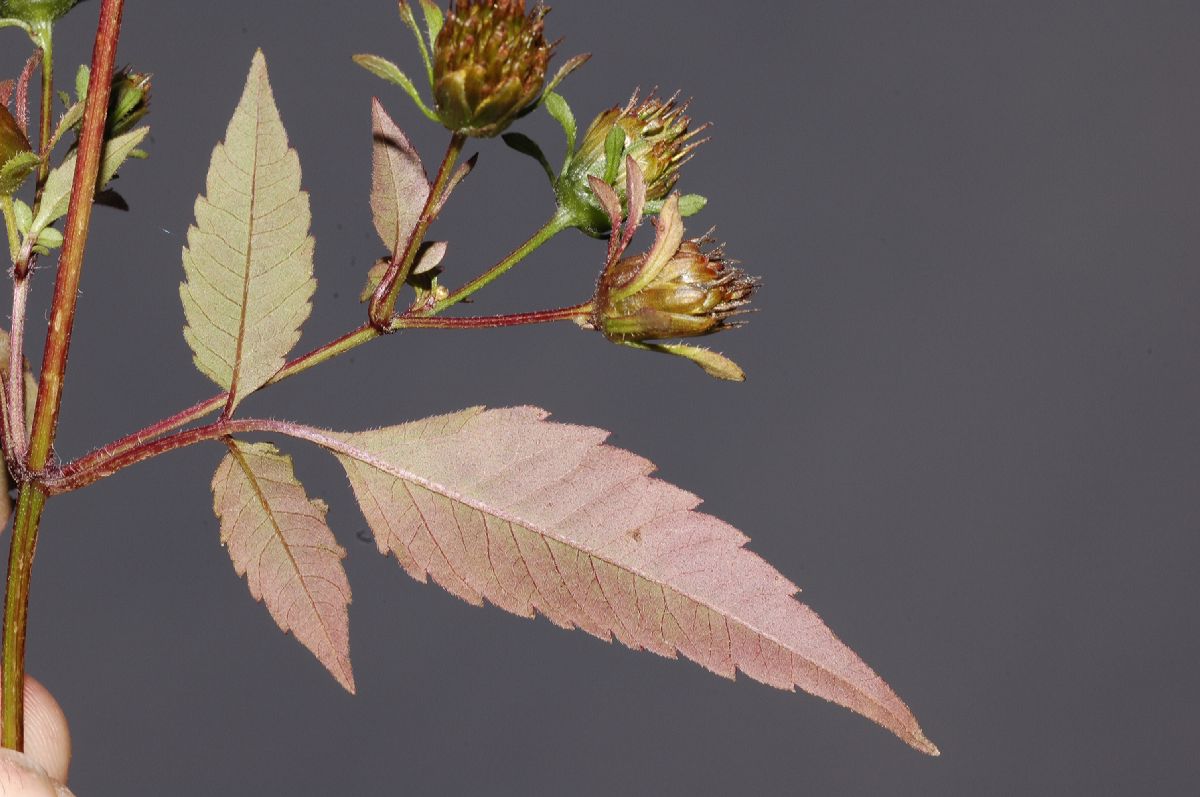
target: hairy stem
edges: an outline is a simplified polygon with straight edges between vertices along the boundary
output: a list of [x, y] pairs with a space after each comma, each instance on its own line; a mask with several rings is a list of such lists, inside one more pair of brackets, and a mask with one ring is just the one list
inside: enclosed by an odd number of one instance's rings
[[[92, 469], [188, 424], [200, 420], [225, 406], [229, 393], [223, 392], [214, 396], [94, 451], [71, 463], [68, 467], [77, 471]], [[381, 335], [370, 323], [364, 325], [312, 351], [289, 362], [265, 384], [272, 385], [329, 360]]]
[[369, 306], [369, 315], [372, 325], [381, 332], [389, 331], [391, 321], [394, 315], [398, 296], [412, 268], [421, 244], [444, 199], [443, 194], [454, 172], [454, 167], [466, 141], [465, 135], [455, 132], [451, 137], [437, 175], [416, 225], [405, 242], [402, 254], [394, 253], [388, 269], [372, 297]]
[[[82, 123], [65, 236], [51, 309], [37, 404], [27, 462], [29, 471], [42, 472], [49, 460], [57, 424], [83, 258], [103, 146], [111, 81], [125, 0], [102, 0], [91, 66], [91, 78]], [[3, 700], [1, 741], [4, 747], [21, 750], [24, 742], [24, 665], [30, 578], [46, 490], [41, 484], [26, 477], [22, 483], [14, 521], [4, 610], [3, 657], [0, 684]]]
[[366, 461], [374, 458], [324, 430], [290, 422], [267, 419], [220, 419], [214, 423], [175, 433], [126, 452], [97, 467], [81, 471], [72, 466], [65, 468], [57, 475], [46, 480], [45, 490], [52, 495], [80, 489], [126, 468], [163, 454], [203, 442], [223, 439], [235, 434], [264, 433], [282, 434], [313, 443], [336, 453], [341, 453]]

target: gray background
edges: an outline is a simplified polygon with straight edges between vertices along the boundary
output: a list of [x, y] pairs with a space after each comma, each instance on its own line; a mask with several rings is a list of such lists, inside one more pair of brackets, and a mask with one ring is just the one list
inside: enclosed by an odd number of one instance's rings
[[[467, 604], [412, 581], [355, 535], [365, 527], [333, 460], [291, 445], [310, 490], [329, 500], [354, 590], [351, 638], [360, 694], [352, 699], [252, 601], [219, 545], [207, 485], [220, 453], [214, 446], [177, 453], [51, 504], [34, 581], [29, 666], [66, 706], [77, 742], [72, 783], [81, 795], [669, 794], [1195, 794], [1197, 591], [1200, 461], [1200, 47], [1200, 7], [1163, 2], [698, 3], [560, 0], [548, 22], [564, 56], [589, 49], [597, 57], [564, 88], [582, 120], [641, 86], [680, 87], [717, 126], [680, 186], [712, 197], [692, 231], [716, 224], [731, 253], [766, 281], [749, 328], [711, 340], [750, 372], [745, 386], [718, 384], [687, 363], [621, 349], [566, 326], [487, 333], [410, 333], [377, 343], [246, 403], [247, 412], [360, 429], [472, 405], [541, 404], [563, 420], [601, 425], [754, 539], [752, 547], [805, 588], [804, 599], [907, 700], [945, 756], [927, 760], [860, 717], [814, 699], [713, 677], [690, 663], [669, 661]], [[190, 365], [176, 292], [180, 250], [213, 145], [223, 133], [255, 47], [262, 45], [314, 206], [320, 288], [301, 346], [307, 349], [360, 322], [357, 289], [378, 248], [367, 212], [370, 96], [378, 94], [432, 162], [445, 142], [400, 93], [351, 64], [352, 52], [386, 53], [417, 73], [415, 50], [390, 1], [351, 2], [131, 2], [118, 59], [155, 73], [152, 161], [127, 168], [119, 184], [135, 212], [99, 211], [86, 267], [58, 451], [69, 458], [214, 392]], [[463, 280], [510, 248], [549, 213], [550, 196], [537, 167], [493, 142], [481, 142], [482, 162], [434, 233], [452, 240], [449, 281]], [[584, 298], [603, 254], [600, 244], [566, 234], [475, 305], [483, 313], [548, 306]], [[58, 45], [63, 74], [86, 57], [98, 4], [87, 2], [62, 25]], [[541, 113], [520, 125], [558, 157], [559, 132]], [[2, 70], [17, 72], [21, 37], [3, 30]], [[42, 319], [52, 274], [38, 276], [33, 321]]]

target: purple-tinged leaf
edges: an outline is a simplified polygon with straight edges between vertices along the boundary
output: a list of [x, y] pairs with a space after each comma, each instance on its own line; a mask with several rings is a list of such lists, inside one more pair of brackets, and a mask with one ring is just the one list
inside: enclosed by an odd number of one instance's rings
[[819, 620], [815, 612], [794, 599], [798, 588], [745, 546], [746, 536], [720, 519], [695, 511], [699, 498], [650, 475], [654, 465], [634, 454], [605, 444], [605, 430], [547, 422], [544, 410], [524, 407], [486, 411], [480, 408], [373, 431], [336, 436], [337, 446], [329, 445], [341, 461], [382, 553], [393, 553], [407, 572], [421, 582], [431, 577], [450, 592], [476, 605], [486, 600], [525, 618], [541, 613], [553, 623], [670, 657], [679, 653], [730, 679], [739, 670], [766, 684], [789, 690], [798, 687], [869, 717], [923, 753], [938, 754], [903, 701]]
[[429, 196], [431, 187], [419, 156], [404, 134], [386, 112], [378, 100], [374, 100], [372, 106], [373, 146], [373, 160], [371, 205], [375, 227], [385, 247], [394, 256], [402, 252], [418, 222]]
[[349, 692], [356, 691], [349, 656], [348, 606], [352, 595], [341, 561], [345, 555], [325, 521], [326, 507], [322, 501], [309, 499], [294, 475], [291, 459], [269, 444], [253, 444], [229, 441], [230, 452], [220, 464], [213, 479], [214, 509], [220, 521], [222, 542], [227, 548], [237, 573], [246, 577], [253, 598], [263, 601], [281, 630], [293, 633]]

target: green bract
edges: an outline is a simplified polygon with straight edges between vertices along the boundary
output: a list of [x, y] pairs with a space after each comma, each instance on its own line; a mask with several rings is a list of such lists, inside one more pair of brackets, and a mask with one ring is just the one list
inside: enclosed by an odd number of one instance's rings
[[18, 19], [30, 24], [53, 22], [63, 16], [77, 4], [79, 0], [0, 0], [0, 18], [9, 18]]

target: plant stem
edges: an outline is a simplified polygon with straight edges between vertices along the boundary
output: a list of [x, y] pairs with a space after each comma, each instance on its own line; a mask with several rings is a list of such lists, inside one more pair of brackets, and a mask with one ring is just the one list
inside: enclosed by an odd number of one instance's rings
[[[96, 450], [71, 463], [68, 467], [76, 471], [94, 468], [190, 423], [197, 421], [224, 407], [228, 399], [228, 392], [223, 392]], [[382, 335], [369, 324], [364, 325], [312, 351], [289, 362], [265, 384], [272, 385], [331, 359]]]
[[[111, 81], [125, 0], [102, 0], [91, 66], [89, 90], [82, 123], [65, 235], [54, 293], [27, 466], [34, 474], [43, 470], [48, 462], [56, 430], [83, 259], [103, 144]], [[6, 748], [24, 749], [24, 660], [30, 579], [41, 516], [47, 494], [44, 486], [26, 476], [22, 481], [13, 528], [4, 611], [2, 678], [0, 682], [3, 697], [1, 742]]]
[[3, 648], [2, 711], [2, 735], [0, 741], [5, 749], [24, 750], [24, 656], [27, 626], [29, 585], [37, 539], [37, 532], [47, 495], [39, 485], [27, 483], [22, 488], [17, 504], [11, 541], [3, 622]]
[[41, 70], [41, 100], [39, 122], [39, 153], [42, 157], [37, 176], [37, 191], [36, 195], [39, 200], [50, 169], [50, 161], [48, 147], [52, 134], [54, 86], [53, 49], [53, 24], [49, 22], [36, 24], [35, 29], [42, 53]]
[[27, 452], [26, 425], [26, 410], [24, 382], [24, 359], [23, 352], [26, 315], [30, 283], [29, 273], [22, 276], [14, 275], [14, 286], [12, 304], [9, 362], [0, 366], [7, 368], [6, 384], [8, 395], [6, 424], [9, 437], [8, 444], [17, 459], [23, 460]]
[[[483, 274], [432, 308], [391, 318], [388, 331], [424, 328], [481, 328], [566, 320], [586, 311], [586, 305], [507, 317], [497, 316], [474, 319], [448, 319], [433, 321], [431, 317], [460, 301], [500, 276], [569, 225], [557, 215], [516, 250]], [[176, 429], [199, 420], [226, 405], [229, 392], [223, 392], [96, 450], [71, 463], [68, 467], [76, 472], [95, 468]], [[263, 386], [272, 385], [334, 358], [384, 334], [368, 322], [341, 337], [290, 361]], [[512, 323], [517, 318], [527, 319]]]
[[475, 329], [511, 327], [587, 318], [591, 310], [590, 302], [578, 305], [557, 309], [513, 314], [470, 317], [444, 318], [413, 316], [400, 316], [393, 321], [393, 329]]
[[570, 215], [558, 209], [553, 217], [523, 244], [491, 268], [434, 305], [427, 310], [413, 311], [412, 316], [425, 317], [435, 315], [467, 298], [499, 277], [553, 237], [571, 226]]
[[222, 439], [235, 434], [256, 433], [269, 433], [282, 434], [313, 443], [334, 452], [348, 455], [364, 461], [377, 461], [368, 454], [327, 431], [290, 422], [265, 419], [228, 419], [222, 418], [213, 423], [180, 432], [158, 439], [139, 448], [130, 450], [107, 463], [106, 467], [83, 471], [65, 468], [56, 476], [47, 480], [45, 488], [49, 494], [60, 494], [85, 487], [118, 471], [157, 456], [202, 442]]
[[444, 200], [443, 194], [452, 176], [456, 162], [466, 141], [466, 135], [456, 132], [451, 137], [436, 178], [424, 205], [417, 223], [405, 242], [402, 255], [394, 253], [388, 269], [372, 296], [369, 307], [369, 315], [372, 325], [381, 332], [389, 332], [399, 293], [409, 274], [428, 229]]

